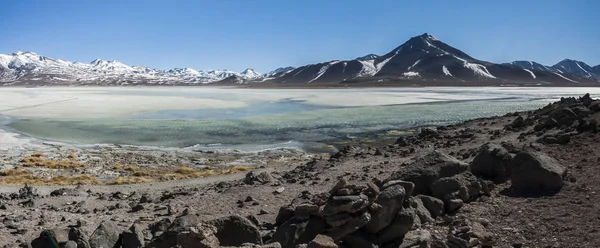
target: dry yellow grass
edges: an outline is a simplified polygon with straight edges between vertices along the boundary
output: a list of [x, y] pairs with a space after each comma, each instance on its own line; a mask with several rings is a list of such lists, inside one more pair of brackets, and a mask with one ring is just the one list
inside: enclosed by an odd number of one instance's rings
[[123, 167], [119, 164], [115, 164], [113, 167], [113, 170], [121, 170], [122, 168]]
[[184, 179], [197, 178], [217, 175], [237, 173], [238, 172], [248, 171], [253, 169], [253, 167], [245, 166], [234, 166], [229, 168], [217, 170], [211, 169], [203, 169], [199, 170], [189, 167], [182, 165], [172, 173], [167, 173], [163, 175], [163, 177], [170, 180], [177, 179]]
[[88, 175], [66, 176], [60, 175], [49, 178], [45, 178], [32, 175], [29, 170], [21, 169], [13, 169], [9, 170], [0, 171], [0, 173], [3, 177], [0, 178], [0, 185], [39, 185], [37, 186], [46, 185], [67, 185], [90, 184], [103, 184], [101, 181], [94, 177]]
[[84, 164], [74, 161], [62, 160], [58, 161], [47, 159], [43, 159], [43, 155], [35, 154], [25, 157], [20, 160], [21, 164], [25, 167], [42, 167], [56, 169], [63, 169], [80, 168], [85, 166]]
[[67, 157], [67, 158], [72, 159], [76, 159], [78, 156], [74, 153], [70, 153]]
[[106, 184], [111, 185], [131, 184], [139, 183], [143, 183], [156, 181], [155, 179], [143, 177], [118, 177], [110, 181]]

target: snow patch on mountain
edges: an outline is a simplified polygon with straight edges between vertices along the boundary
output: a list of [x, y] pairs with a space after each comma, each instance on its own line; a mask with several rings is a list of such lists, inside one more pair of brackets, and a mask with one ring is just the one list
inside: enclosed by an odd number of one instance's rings
[[316, 80], [322, 76], [331, 66], [340, 62], [341, 61], [332, 61], [326, 65], [322, 66], [316, 76], [316, 77], [309, 81], [307, 82], [310, 83]]
[[397, 55], [399, 51], [397, 51], [394, 55], [386, 59], [375, 65], [375, 74], [379, 72], [383, 67], [388, 62]]
[[445, 65], [442, 66], [442, 72], [447, 76], [451, 76], [452, 78], [452, 75]]
[[536, 76], [531, 70], [525, 69], [523, 67], [523, 70], [531, 74], [532, 78], [534, 78], [535, 80]]
[[415, 66], [420, 62], [420, 59], [418, 60], [412, 65], [407, 68], [407, 70], [409, 70], [413, 68]]
[[497, 78], [490, 73], [489, 72], [485, 66], [479, 64], [473, 63], [468, 63], [468, 62], [462, 65], [467, 68], [472, 70], [475, 74], [485, 77], [494, 79]]
[[575, 81], [564, 76], [561, 74], [552, 72], [554, 73], [554, 74], [564, 79], [575, 83], [580, 83], [576, 81]]
[[419, 73], [418, 72], [408, 71], [409, 72], [404, 72], [403, 75], [407, 77], [414, 77], [419, 76]]
[[356, 77], [359, 77], [372, 76], [377, 72], [374, 64], [374, 60], [367, 60], [365, 61], [359, 60], [362, 66], [361, 70], [359, 72]]

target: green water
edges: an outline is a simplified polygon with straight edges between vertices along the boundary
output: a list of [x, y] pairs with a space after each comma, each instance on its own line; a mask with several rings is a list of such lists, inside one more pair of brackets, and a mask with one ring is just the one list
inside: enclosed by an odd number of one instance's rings
[[474, 118], [502, 115], [508, 112], [534, 109], [547, 104], [547, 100], [524, 100], [496, 101], [474, 101], [366, 107], [322, 109], [263, 115], [256, 115], [239, 118], [213, 119], [196, 120], [192, 119], [113, 119], [65, 120], [22, 119], [12, 123], [10, 127], [36, 137], [48, 139], [88, 144], [93, 143], [108, 143], [153, 146], [176, 147], [218, 147], [249, 146], [284, 143], [292, 141], [304, 144], [320, 145], [350, 139], [354, 137], [374, 137], [386, 131], [404, 129], [425, 125], [437, 125], [454, 123]]

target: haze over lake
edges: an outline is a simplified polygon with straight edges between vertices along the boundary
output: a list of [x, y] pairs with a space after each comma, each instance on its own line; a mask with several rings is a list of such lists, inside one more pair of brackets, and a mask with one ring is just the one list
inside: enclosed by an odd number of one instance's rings
[[296, 89], [254, 89], [199, 87], [129, 88], [108, 88], [0, 88], [0, 115], [4, 116], [1, 128], [10, 131], [16, 131], [39, 138], [82, 144], [110, 143], [147, 146], [213, 148], [240, 148], [245, 149], [294, 146], [320, 147], [337, 142], [357, 138], [373, 138], [392, 130], [401, 130], [426, 125], [450, 124], [474, 118], [501, 115], [510, 112], [539, 108], [563, 96], [580, 96], [588, 92], [594, 97], [600, 96], [599, 88], [404, 88], [300, 90]]

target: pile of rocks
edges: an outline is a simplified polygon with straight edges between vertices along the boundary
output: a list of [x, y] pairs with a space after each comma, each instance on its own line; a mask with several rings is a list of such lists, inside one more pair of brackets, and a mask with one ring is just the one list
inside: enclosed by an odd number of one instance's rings
[[563, 98], [559, 101], [548, 105], [538, 110], [530, 112], [527, 118], [524, 118], [520, 115], [510, 124], [505, 127], [509, 130], [519, 130], [533, 125], [533, 129], [529, 132], [523, 132], [523, 136], [534, 134], [540, 137], [537, 142], [548, 144], [566, 144], [570, 142], [570, 137], [586, 131], [598, 132], [598, 121], [591, 115], [600, 111], [600, 101], [592, 99], [588, 93], [582, 97], [578, 98], [571, 97], [569, 98]]
[[451, 224], [450, 233], [442, 240], [433, 239], [427, 227], [448, 214], [454, 214], [465, 204], [483, 195], [490, 195], [494, 182], [503, 183], [510, 179], [514, 190], [527, 193], [544, 192], [554, 192], [561, 188], [566, 169], [555, 160], [547, 155], [531, 149], [524, 149], [516, 155], [508, 152], [503, 146], [495, 144], [486, 144], [479, 149], [476, 157], [470, 165], [438, 151], [434, 151], [411, 164], [394, 173], [387, 180], [371, 182], [363, 186], [348, 184], [343, 178], [328, 192], [313, 195], [307, 192], [294, 199], [289, 205], [281, 207], [276, 220], [277, 227], [272, 239], [266, 241], [279, 243], [283, 247], [347, 247], [351, 248], [366, 247], [428, 247], [432, 246], [457, 247], [492, 246], [495, 240], [495, 236], [485, 231], [487, 222], [476, 222], [465, 220]]
[[169, 219], [164, 219], [147, 227], [135, 223], [128, 230], [123, 230], [113, 222], [107, 221], [101, 223], [91, 235], [86, 234], [80, 227], [60, 228], [42, 231], [41, 235], [30, 243], [32, 248], [52, 248], [56, 247], [75, 248], [98, 248], [109, 247], [116, 248], [120, 247], [127, 248], [153, 247], [157, 248], [180, 247], [187, 248], [198, 247], [202, 248], [223, 247], [264, 248], [276, 248], [281, 246], [276, 243], [264, 245], [259, 231], [255, 224], [247, 218], [235, 215], [208, 221], [201, 221], [196, 215], [188, 214], [176, 218], [172, 223]]
[[[293, 200], [292, 203], [280, 209], [276, 222], [277, 228], [272, 241], [280, 243], [282, 247], [294, 247], [305, 244], [309, 247], [326, 239], [330, 240], [334, 244], [346, 247], [378, 247], [386, 245], [393, 247], [428, 247], [431, 242], [431, 234], [422, 227], [434, 222], [436, 218], [459, 209], [463, 204], [485, 193], [486, 186], [468, 170], [468, 165], [445, 154], [436, 151], [403, 168], [382, 182], [370, 182], [363, 186], [348, 184], [343, 178], [328, 192], [312, 195], [307, 192]], [[327, 239], [317, 235], [325, 235]]]

